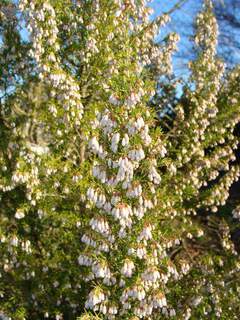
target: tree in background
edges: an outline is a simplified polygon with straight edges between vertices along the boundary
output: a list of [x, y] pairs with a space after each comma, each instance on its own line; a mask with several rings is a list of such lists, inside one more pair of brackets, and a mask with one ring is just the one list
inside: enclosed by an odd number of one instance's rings
[[229, 65], [231, 67], [240, 62], [240, 41], [239, 37], [240, 27], [240, 5], [239, 1], [229, 0], [222, 1], [216, 1], [214, 11], [220, 28], [219, 47], [219, 52], [221, 55]]
[[[240, 5], [239, 1], [231, 0], [214, 0], [213, 2], [215, 15], [218, 23], [219, 29], [218, 54], [225, 62], [228, 68], [231, 68], [240, 62], [240, 41], [239, 37], [240, 19]], [[181, 5], [175, 7], [175, 10], [170, 10], [171, 16], [171, 22], [167, 30], [174, 30], [179, 33], [181, 38], [180, 47], [181, 48], [174, 56], [175, 72], [179, 75], [185, 76], [189, 73], [187, 67], [188, 61], [194, 59], [195, 53], [191, 39], [193, 37], [194, 29], [193, 27], [194, 23], [194, 18], [204, 1], [185, 0], [177, 2]]]
[[[128, 1], [64, 1], [21, 0], [14, 16], [28, 27], [30, 38], [25, 44], [20, 36], [18, 48], [11, 58], [14, 63], [21, 52], [20, 60], [27, 69], [10, 92], [5, 89], [1, 108], [3, 137], [1, 148], [2, 171], [1, 176], [1, 216], [0, 229], [1, 311], [15, 319], [94, 319], [207, 319], [239, 319], [239, 259], [236, 248], [230, 238], [229, 218], [215, 212], [226, 203], [230, 187], [240, 174], [240, 167], [234, 162], [238, 139], [232, 132], [239, 122], [240, 78], [239, 66], [224, 76], [224, 64], [216, 57], [217, 23], [212, 11], [212, 3], [207, 0], [196, 21], [197, 30], [194, 38], [197, 57], [190, 65], [191, 75], [184, 89], [182, 98], [176, 103], [174, 120], [167, 131], [159, 121], [156, 112], [149, 105], [156, 92], [159, 79], [168, 76], [172, 69], [171, 56], [176, 47], [177, 35], [169, 35], [163, 45], [156, 44], [154, 40], [160, 29], [168, 20], [167, 16], [158, 17], [154, 22], [150, 20], [151, 9], [142, 0]], [[0, 53], [7, 73], [17, 74], [19, 63], [12, 70], [5, 55], [13, 41], [11, 34], [4, 38]], [[3, 33], [12, 20], [8, 20], [4, 9], [1, 16], [4, 22]], [[162, 112], [172, 96], [164, 94], [162, 98]]]

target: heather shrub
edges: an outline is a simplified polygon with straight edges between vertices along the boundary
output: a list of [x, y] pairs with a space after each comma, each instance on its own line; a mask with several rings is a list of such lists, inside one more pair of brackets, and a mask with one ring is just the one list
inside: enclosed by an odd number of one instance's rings
[[[1, 311], [14, 319], [167, 319], [239, 319], [239, 277], [240, 263], [237, 250], [231, 237], [234, 226], [231, 212], [224, 210], [231, 185], [239, 179], [240, 169], [234, 158], [239, 140], [233, 132], [240, 119], [239, 108], [240, 97], [239, 66], [225, 73], [223, 62], [216, 56], [217, 40], [217, 25], [210, 1], [206, 0], [203, 9], [196, 18], [196, 33], [194, 39], [197, 58], [189, 64], [190, 76], [181, 97], [173, 109], [171, 126], [165, 131], [158, 119], [160, 111], [164, 112], [165, 105], [157, 88], [160, 80], [172, 73], [171, 55], [177, 48], [178, 35], [170, 34], [159, 44], [155, 38], [169, 19], [167, 15], [151, 20], [151, 8], [142, 0], [121, 1], [117, 0], [60, 1], [22, 0], [17, 4], [7, 2], [0, 5], [2, 46], [0, 50], [1, 76], [1, 193], [0, 252]], [[29, 36], [24, 40], [20, 30], [26, 26]], [[160, 103], [156, 108], [151, 107], [151, 102]], [[239, 215], [236, 208], [232, 216]]]

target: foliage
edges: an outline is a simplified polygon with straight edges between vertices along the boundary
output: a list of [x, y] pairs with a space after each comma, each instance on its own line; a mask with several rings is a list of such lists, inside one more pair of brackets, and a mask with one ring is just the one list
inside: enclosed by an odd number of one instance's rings
[[[130, 319], [239, 319], [239, 280], [240, 260], [232, 238], [231, 212], [217, 212], [226, 203], [232, 183], [238, 179], [240, 172], [234, 152], [238, 145], [238, 139], [234, 134], [234, 127], [239, 123], [240, 81], [239, 66], [224, 74], [224, 64], [216, 56], [217, 26], [210, 1], [206, 0], [203, 10], [196, 19], [195, 46], [199, 56], [190, 65], [191, 75], [181, 98], [174, 102], [174, 119], [167, 131], [157, 119], [157, 111], [148, 104], [164, 102], [155, 109], [160, 113], [167, 104], [167, 96], [158, 91], [159, 81], [171, 73], [171, 54], [176, 48], [177, 34], [169, 35], [161, 47], [154, 40], [160, 29], [170, 19], [165, 15], [151, 22], [151, 10], [143, 0], [128, 1], [112, 0], [59, 1], [21, 0], [19, 4], [10, 6], [15, 19], [9, 16], [9, 4], [1, 4], [1, 28], [3, 43], [0, 49], [0, 62], [5, 65], [1, 72], [1, 133], [0, 156], [1, 163], [0, 254], [1, 311], [15, 319]], [[20, 28], [26, 24], [30, 35], [28, 41], [22, 41]]]

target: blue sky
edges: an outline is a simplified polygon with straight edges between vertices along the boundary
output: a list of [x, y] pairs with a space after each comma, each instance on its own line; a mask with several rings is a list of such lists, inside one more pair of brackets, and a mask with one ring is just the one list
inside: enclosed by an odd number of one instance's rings
[[[193, 30], [192, 25], [195, 18], [197, 14], [201, 9], [202, 5], [202, 0], [189, 0], [179, 9], [174, 11], [171, 15], [171, 19], [170, 23], [166, 26], [162, 32], [162, 36], [163, 35], [170, 32], [177, 32], [180, 36], [180, 40], [178, 44], [179, 51], [173, 56], [174, 71], [176, 75], [188, 75], [187, 64], [189, 60], [189, 55], [192, 44], [189, 38], [189, 35], [193, 34]], [[171, 9], [180, 1], [178, 0], [153, 0], [151, 6], [155, 11], [152, 17], [155, 17], [169, 11]], [[181, 58], [179, 58], [180, 52], [181, 54]], [[161, 38], [161, 32], [160, 35]]]
[[[171, 21], [165, 29], [165, 32], [176, 32], [180, 35], [181, 39], [179, 43], [179, 51], [181, 54], [181, 58], [179, 58], [179, 54], [174, 55], [174, 70], [177, 75], [187, 74], [187, 66], [186, 68], [187, 61], [191, 58], [190, 56], [192, 44], [189, 38], [193, 32], [193, 22], [198, 12], [201, 10], [204, 0], [187, 0], [185, 4], [171, 15]], [[229, 41], [223, 46], [219, 46], [218, 51], [219, 55], [226, 54], [224, 50], [229, 49], [233, 61], [233, 65], [240, 63], [240, 37], [239, 28], [232, 29], [232, 26], [227, 24], [225, 19], [219, 25], [219, 32], [222, 40]], [[180, 0], [153, 0], [151, 7], [155, 10], [154, 17], [170, 10]], [[231, 11], [235, 1], [227, 0], [213, 0], [214, 4], [222, 5], [225, 13], [234, 13], [240, 22], [240, 10]], [[235, 45], [231, 46], [231, 41], [239, 42], [239, 49]], [[235, 0], [237, 5], [240, 0]], [[222, 37], [227, 35], [227, 39]], [[239, 9], [239, 3], [237, 7]]]

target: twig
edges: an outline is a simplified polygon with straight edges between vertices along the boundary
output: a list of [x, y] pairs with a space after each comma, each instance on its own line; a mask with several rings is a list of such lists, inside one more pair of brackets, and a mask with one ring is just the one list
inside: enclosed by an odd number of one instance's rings
[[173, 13], [175, 11], [181, 8], [181, 6], [182, 6], [189, 0], [181, 0], [175, 4], [170, 10], [164, 13], [165, 14], [169, 15]]

